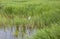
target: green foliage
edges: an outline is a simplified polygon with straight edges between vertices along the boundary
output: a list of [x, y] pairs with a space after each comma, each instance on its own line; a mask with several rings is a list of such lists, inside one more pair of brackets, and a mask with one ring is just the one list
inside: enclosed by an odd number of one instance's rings
[[60, 39], [60, 26], [58, 25], [52, 25], [52, 27], [48, 28], [47, 27], [37, 31], [38, 32], [34, 35], [33, 39]]
[[8, 14], [12, 14], [13, 12], [13, 7], [6, 7], [5, 9], [5, 13]]
[[[10, 5], [9, 3], [4, 6], [3, 11], [2, 9], [3, 14], [0, 13], [1, 15], [5, 15], [3, 17], [7, 20], [9, 21], [6, 21], [3, 23], [7, 22], [5, 23], [10, 22], [9, 24], [13, 25], [14, 24], [29, 24], [29, 22], [30, 20], [31, 25], [33, 23], [34, 26], [42, 27], [52, 25], [50, 24], [59, 23], [60, 21], [60, 4], [59, 6], [60, 3], [57, 3], [53, 1], [53, 3], [50, 2], [52, 1], [48, 1], [46, 2], [42, 1], [39, 3], [38, 4], [36, 0], [36, 3], [32, 2], [33, 3], [30, 2], [26, 4], [22, 3], [24, 4], [20, 4], [20, 6], [16, 5], [16, 7], [14, 4]], [[31, 16], [31, 18], [29, 21], [28, 19], [29, 16]], [[49, 2], [49, 3], [48, 4], [48, 2]], [[12, 21], [13, 21], [13, 22], [12, 23]]]
[[[60, 39], [60, 1], [59, 0], [18, 0], [18, 1], [17, 0], [0, 0], [1, 4], [0, 4], [0, 26], [4, 25], [5, 26], [5, 25], [10, 25], [10, 26], [16, 25], [16, 26], [22, 25], [23, 28], [24, 28], [22, 31], [22, 32], [25, 31], [25, 28], [27, 25], [35, 28], [36, 27], [37, 29], [41, 29], [41, 30], [38, 30], [34, 37], [33, 37], [33, 39]], [[15, 35], [17, 36], [18, 33], [18, 31], [15, 32]], [[28, 17], [31, 16], [31, 19], [30, 20], [28, 20]], [[58, 24], [57, 26], [56, 24]], [[49, 28], [49, 27], [51, 27]], [[53, 24], [53, 25], [52, 25]], [[45, 28], [46, 27], [46, 28]], [[47, 27], [48, 27], [48, 28]], [[42, 28], [42, 29], [41, 28]]]

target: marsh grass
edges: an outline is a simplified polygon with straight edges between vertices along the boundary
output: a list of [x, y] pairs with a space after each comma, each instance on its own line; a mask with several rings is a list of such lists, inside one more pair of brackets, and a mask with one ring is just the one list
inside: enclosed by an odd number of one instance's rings
[[60, 39], [60, 27], [57, 23], [57, 25], [55, 24], [53, 25], [51, 26], [53, 27], [48, 28], [46, 27], [42, 29], [37, 31], [38, 32], [34, 35], [33, 39]]
[[[2, 12], [0, 14], [2, 13], [3, 16], [6, 20], [8, 20], [8, 22], [10, 21], [11, 23], [10, 24], [13, 24], [18, 22], [19, 25], [20, 23], [23, 24], [23, 23], [29, 23], [29, 21], [31, 21], [31, 23], [35, 24], [36, 26], [42, 26], [43, 27], [43, 26], [47, 26], [53, 23], [59, 23], [60, 21], [59, 20], [60, 19], [60, 14], [59, 13], [60, 13], [59, 9], [60, 10], [60, 8], [59, 8], [59, 3], [48, 3], [47, 1], [45, 4], [42, 2], [38, 4], [34, 4], [32, 3], [32, 4], [25, 4], [25, 5], [23, 4], [22, 6], [17, 7], [17, 6], [6, 6], [2, 9]], [[28, 20], [28, 17], [31, 16], [31, 20]], [[56, 4], [56, 5], [55, 4]], [[24, 6], [23, 5], [24, 5]], [[2, 12], [3, 12], [3, 13]], [[5, 21], [6, 22], [6, 21]], [[12, 21], [13, 21], [13, 22]]]
[[[36, 39], [59, 39], [60, 37], [59, 38], [60, 34], [59, 36], [60, 32], [59, 34], [60, 31], [59, 30], [60, 26], [59, 28], [60, 22], [60, 1], [53, 1], [45, 0], [47, 1], [41, 0], [42, 1], [39, 0], [35, 1], [37, 0], [33, 1], [35, 0], [31, 1], [33, 0], [26, 2], [21, 3], [23, 2], [19, 3], [15, 2], [17, 3], [11, 3], [10, 4], [11, 0], [8, 4], [7, 0], [5, 4], [5, 1], [4, 4], [3, 8], [1, 4], [0, 7], [0, 26], [3, 26], [1, 25], [5, 26], [10, 25], [11, 26], [15, 25], [18, 26], [16, 25], [20, 26], [21, 24], [24, 29], [26, 26], [32, 28], [30, 29], [35, 28], [40, 29], [42, 30], [38, 30], [37, 33], [37, 35], [33, 38]], [[31, 17], [30, 20], [28, 19], [29, 15]], [[56, 26], [55, 28], [55, 24], [59, 24]], [[49, 27], [47, 28], [46, 28], [44, 27]], [[53, 24], [52, 26], [50, 25]], [[50, 27], [52, 28], [48, 28]], [[2, 3], [3, 3], [3, 2], [2, 1]]]

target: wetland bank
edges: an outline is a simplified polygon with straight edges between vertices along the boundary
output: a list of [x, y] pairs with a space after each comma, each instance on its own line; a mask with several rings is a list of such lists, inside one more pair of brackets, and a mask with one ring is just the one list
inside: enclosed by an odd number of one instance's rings
[[7, 0], [3, 1], [5, 0], [0, 0], [0, 39], [60, 39], [60, 1], [58, 0], [26, 0], [24, 3], [24, 0], [23, 1], [21, 0], [22, 1], [18, 0], [19, 1], [15, 0], [17, 1], [11, 0]]

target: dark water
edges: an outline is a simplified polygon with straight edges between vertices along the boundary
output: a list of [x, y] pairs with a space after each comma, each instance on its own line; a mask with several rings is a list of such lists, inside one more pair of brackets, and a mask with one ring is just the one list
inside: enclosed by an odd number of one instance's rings
[[32, 30], [26, 29], [24, 33], [20, 31], [22, 30], [19, 26], [19, 30], [17, 35], [16, 37], [14, 33], [16, 32], [16, 27], [15, 26], [11, 27], [10, 26], [8, 27], [1, 27], [0, 30], [0, 39], [24, 39], [31, 38], [34, 33], [36, 30], [34, 29]]

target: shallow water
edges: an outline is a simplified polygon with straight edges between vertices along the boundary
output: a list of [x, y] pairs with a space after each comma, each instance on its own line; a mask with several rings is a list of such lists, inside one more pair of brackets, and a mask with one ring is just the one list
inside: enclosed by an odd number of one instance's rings
[[11, 27], [10, 26], [8, 27], [4, 27], [0, 28], [0, 39], [26, 39], [28, 37], [32, 37], [32, 36], [36, 30], [34, 29], [32, 30], [26, 29], [24, 35], [23, 32], [21, 32], [21, 28], [19, 26], [18, 36], [15, 36], [14, 34], [16, 30], [16, 27], [15, 26]]

